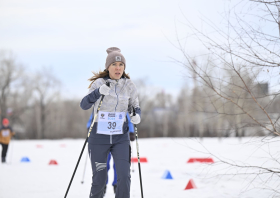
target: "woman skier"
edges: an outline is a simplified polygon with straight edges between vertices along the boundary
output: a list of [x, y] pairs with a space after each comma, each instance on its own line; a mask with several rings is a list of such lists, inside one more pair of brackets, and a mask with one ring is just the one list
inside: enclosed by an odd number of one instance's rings
[[[136, 87], [130, 79], [129, 75], [125, 73], [126, 65], [126, 61], [119, 48], [115, 47], [111, 47], [106, 50], [108, 54], [105, 65], [105, 70], [98, 73], [94, 73], [93, 77], [89, 79], [91, 82], [88, 93], [82, 100], [80, 104], [81, 108], [84, 110], [90, 109], [94, 104], [93, 114], [95, 115], [97, 112], [98, 105], [101, 99], [101, 95], [105, 96], [88, 140], [89, 157], [91, 161], [92, 169], [92, 184], [89, 198], [102, 198], [103, 196], [107, 178], [107, 170], [106, 163], [109, 152], [111, 152], [115, 163], [117, 174], [117, 186], [115, 198], [130, 198], [130, 169], [131, 153], [129, 133], [126, 115], [127, 112], [132, 112], [135, 108], [135, 116], [131, 115], [131, 122], [134, 124], [139, 124], [141, 120], [141, 110], [139, 104], [138, 96]], [[106, 82], [110, 82], [110, 86], [106, 86]]]

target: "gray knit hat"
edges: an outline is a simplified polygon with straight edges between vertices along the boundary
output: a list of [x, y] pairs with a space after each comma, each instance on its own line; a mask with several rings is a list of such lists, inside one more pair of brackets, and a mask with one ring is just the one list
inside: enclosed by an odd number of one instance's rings
[[106, 51], [108, 54], [105, 65], [105, 66], [106, 71], [112, 63], [116, 62], [120, 62], [124, 63], [124, 64], [126, 68], [126, 61], [123, 55], [120, 53], [121, 51], [119, 48], [115, 47], [111, 47], [106, 50]]

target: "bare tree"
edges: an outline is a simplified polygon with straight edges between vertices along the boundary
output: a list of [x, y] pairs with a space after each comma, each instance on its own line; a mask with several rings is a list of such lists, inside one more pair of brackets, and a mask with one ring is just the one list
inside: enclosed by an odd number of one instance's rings
[[[270, 94], [258, 95], [257, 91], [258, 87], [265, 82], [261, 80], [260, 75], [265, 76], [271, 79], [270, 68], [278, 68], [280, 64], [279, 38], [264, 32], [259, 27], [255, 27], [235, 13], [233, 14], [236, 18], [236, 23], [234, 26], [228, 16], [227, 32], [208, 21], [206, 21], [210, 28], [218, 34], [214, 36], [210, 36], [198, 29], [189, 22], [186, 24], [191, 29], [196, 39], [200, 41], [208, 52], [205, 59], [199, 62], [194, 64], [193, 59], [196, 58], [185, 50], [178, 38], [179, 49], [184, 55], [186, 62], [180, 62], [191, 72], [190, 77], [195, 73], [197, 79], [205, 89], [211, 90], [208, 100], [213, 101], [220, 101], [223, 105], [211, 103], [217, 114], [231, 115], [238, 121], [242, 120], [240, 116], [245, 114], [248, 119], [245, 125], [250, 126], [255, 125], [260, 127], [271, 134], [280, 135], [276, 122], [280, 117], [272, 117], [267, 110], [274, 100], [279, 95], [279, 91]], [[231, 107], [225, 108], [229, 103]], [[255, 116], [262, 114], [261, 118]]]
[[[214, 123], [218, 123], [221, 118], [228, 123], [224, 130], [233, 132], [236, 136], [240, 136], [246, 132], [257, 135], [268, 135], [263, 138], [250, 142], [248, 142], [258, 146], [258, 149], [269, 145], [273, 138], [280, 136], [280, 130], [279, 125], [280, 113], [276, 114], [271, 108], [279, 98], [279, 76], [280, 60], [279, 19], [279, 1], [273, 1], [269, 2], [261, 1], [252, 1], [249, 7], [245, 4], [249, 1], [242, 1], [244, 2], [236, 6], [241, 6], [241, 13], [237, 13], [236, 9], [230, 9], [223, 15], [225, 26], [217, 25], [205, 18], [202, 20], [207, 27], [201, 30], [196, 27], [186, 18], [184, 23], [191, 32], [185, 39], [195, 39], [201, 43], [205, 48], [206, 53], [196, 56], [189, 51], [185, 49], [183, 39], [177, 37], [178, 44], [178, 48], [182, 53], [185, 59], [185, 62], [174, 60], [183, 65], [189, 72], [189, 78], [196, 78], [200, 89], [204, 91], [196, 95], [210, 105], [199, 106], [195, 106], [197, 110], [211, 116]], [[232, 174], [250, 175], [249, 185], [253, 186], [256, 184], [254, 178], [259, 178], [260, 183], [256, 186], [260, 187], [265, 186], [265, 188], [271, 191], [273, 196], [279, 196], [279, 182], [275, 184], [271, 185], [272, 178], [280, 178], [279, 165], [279, 157], [273, 152], [268, 149], [266, 159], [266, 163], [259, 165], [241, 162], [236, 162], [232, 160], [219, 157], [218, 155], [206, 149], [205, 153], [216, 157], [222, 164], [226, 164], [230, 168], [236, 168], [236, 173]], [[268, 90], [268, 87], [278, 87], [278, 89]], [[277, 35], [271, 29], [277, 28]], [[273, 161], [273, 168], [270, 167], [270, 161]], [[199, 99], [195, 99], [196, 104]]]
[[32, 93], [32, 88], [29, 76], [26, 74], [24, 66], [23, 66], [17, 62], [16, 57], [12, 52], [2, 50], [0, 53], [0, 113], [0, 117], [1, 121], [4, 117], [8, 117], [11, 120], [15, 130], [18, 132], [24, 132], [25, 128], [25, 124], [22, 119], [22, 115], [31, 107]]
[[[280, 1], [274, 0], [269, 1], [269, 0], [265, 1], [267, 0], [252, 0], [250, 1], [258, 3], [263, 4], [265, 5], [267, 10], [265, 11], [269, 11], [269, 16], [272, 17], [265, 20], [267, 20], [271, 21], [271, 19], [275, 21], [275, 23], [278, 23], [279, 35], [280, 37]], [[271, 9], [271, 7], [273, 8], [277, 8], [275, 9]]]
[[60, 93], [60, 82], [53, 74], [49, 68], [47, 68], [43, 67], [41, 71], [38, 71], [34, 79], [34, 85], [35, 95], [37, 98], [37, 102], [36, 102], [38, 109], [37, 111], [38, 113], [37, 128], [38, 133], [37, 134], [37, 138], [46, 138], [46, 134], [45, 133], [50, 123], [47, 123], [47, 117], [49, 114], [51, 104], [58, 99], [59, 99]]
[[16, 62], [16, 57], [11, 53], [13, 52], [3, 51], [4, 50], [0, 51], [0, 117], [1, 121], [4, 117], [7, 117], [8, 102], [10, 95], [11, 95], [13, 86], [16, 81], [19, 81], [23, 74], [23, 68], [20, 64]]

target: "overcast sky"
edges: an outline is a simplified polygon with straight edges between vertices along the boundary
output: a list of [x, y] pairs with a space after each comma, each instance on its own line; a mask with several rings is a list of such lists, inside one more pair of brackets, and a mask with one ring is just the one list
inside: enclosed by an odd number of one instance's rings
[[[92, 76], [91, 71], [103, 70], [107, 54], [106, 49], [114, 46], [120, 48], [127, 61], [126, 71], [131, 75], [132, 79], [145, 79], [148, 85], [172, 94], [176, 95], [183, 86], [190, 86], [192, 82], [184, 78], [186, 72], [182, 67], [171, 62], [171, 57], [179, 60], [183, 60], [182, 54], [170, 43], [176, 43], [176, 32], [183, 37], [189, 30], [181, 24], [187, 19], [199, 27], [204, 25], [199, 18], [204, 15], [218, 24], [221, 20], [221, 14], [225, 9], [227, 0], [214, 0], [210, 1], [202, 0], [144, 0], [140, 1], [130, 0], [92, 0], [88, 1], [82, 0], [0, 0], [0, 49], [12, 50], [16, 55], [19, 61], [31, 71], [39, 70], [43, 66], [52, 67], [55, 74], [63, 83], [63, 95], [68, 97], [81, 98], [86, 94], [89, 83], [87, 79]], [[187, 50], [197, 53], [201, 53], [202, 47], [190, 41], [187, 45]]]

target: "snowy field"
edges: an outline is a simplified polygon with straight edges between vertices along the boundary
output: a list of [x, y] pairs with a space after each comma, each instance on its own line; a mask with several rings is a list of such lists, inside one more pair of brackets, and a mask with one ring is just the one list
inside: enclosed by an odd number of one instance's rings
[[[229, 162], [245, 165], [268, 167], [280, 167], [278, 162], [272, 158], [280, 159], [278, 138], [275, 138], [268, 143], [260, 143], [261, 139], [256, 139], [244, 138], [241, 140], [234, 138], [223, 139], [222, 142], [215, 138], [194, 139], [188, 138], [151, 138], [151, 139], [139, 139], [140, 157], [147, 157], [148, 163], [141, 163], [144, 194], [144, 198], [202, 198], [247, 197], [257, 198], [280, 197], [280, 194], [272, 190], [280, 190], [280, 180], [277, 175], [271, 176], [271, 174], [262, 174], [256, 177], [256, 174], [249, 174], [256, 170], [255, 168], [242, 169], [218, 162], [220, 158]], [[71, 177], [84, 141], [81, 139], [76, 140], [68, 139], [61, 140], [13, 140], [10, 145], [7, 158], [8, 164], [0, 164], [0, 198], [63, 198]], [[67, 197], [72, 198], [85, 198], [89, 196], [91, 181], [91, 171], [89, 159], [87, 160], [84, 184], [81, 183], [86, 160], [87, 149], [82, 158], [71, 187]], [[137, 163], [133, 163], [131, 167], [134, 171], [131, 172], [131, 198], [137, 198], [141, 197]], [[193, 163], [187, 163], [188, 159], [194, 157], [212, 157], [215, 163], [211, 164]], [[113, 173], [112, 168], [109, 173], [109, 185], [108, 183], [106, 198], [113, 198], [112, 175]], [[187, 184], [192, 178], [197, 188], [189, 190], [184, 190]], [[174, 179], [163, 179], [164, 172], [168, 170]], [[56, 160], [59, 165], [49, 165], [50, 160]], [[21, 162], [22, 157], [27, 157], [31, 162]], [[133, 144], [133, 157], [136, 157], [135, 141]], [[211, 156], [210, 152], [216, 156]]]

